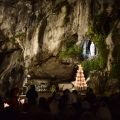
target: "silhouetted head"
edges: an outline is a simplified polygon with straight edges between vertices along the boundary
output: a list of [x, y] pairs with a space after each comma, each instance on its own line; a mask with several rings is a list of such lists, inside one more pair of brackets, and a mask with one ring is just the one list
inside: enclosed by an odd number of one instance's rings
[[90, 93], [94, 91], [93, 90], [91, 87], [89, 90]]
[[31, 85], [31, 89], [35, 90], [35, 85]]
[[59, 101], [61, 97], [60, 94], [56, 94], [55, 96], [55, 100], [58, 101]]
[[79, 120], [96, 120], [96, 119], [95, 115], [91, 112], [84, 112], [81, 116]]
[[75, 90], [71, 91], [76, 95], [77, 95], [77, 91]]
[[17, 86], [15, 89], [14, 87], [11, 91], [10, 95], [13, 96], [18, 96], [19, 94], [19, 88]]
[[53, 92], [52, 95], [54, 98], [56, 94], [56, 92]]
[[71, 91], [69, 89], [65, 89], [64, 93], [65, 91], [65, 95], [69, 95], [67, 94]]
[[109, 109], [106, 107], [100, 107], [96, 112], [96, 116], [97, 120], [112, 120], [112, 116]]
[[46, 103], [46, 99], [44, 97], [40, 97], [39, 102], [40, 107], [41, 105], [45, 105]]
[[64, 116], [71, 116], [71, 117], [75, 115], [76, 115], [76, 113], [75, 108], [71, 105], [69, 105], [65, 107], [63, 111]]
[[89, 110], [90, 108], [90, 103], [86, 101], [84, 101], [81, 103], [82, 109], [86, 110]]

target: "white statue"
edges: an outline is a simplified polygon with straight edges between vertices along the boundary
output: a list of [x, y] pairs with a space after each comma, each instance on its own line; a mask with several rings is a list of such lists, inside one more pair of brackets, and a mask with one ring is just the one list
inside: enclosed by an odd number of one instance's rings
[[25, 77], [23, 82], [23, 86], [25, 86], [28, 81], [27, 77]]
[[95, 56], [95, 46], [93, 42], [92, 42], [90, 46], [90, 54], [91, 56]]

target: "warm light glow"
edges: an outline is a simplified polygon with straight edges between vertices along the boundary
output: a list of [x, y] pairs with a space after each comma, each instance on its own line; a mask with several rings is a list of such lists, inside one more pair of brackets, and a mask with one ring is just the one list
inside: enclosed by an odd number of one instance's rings
[[27, 77], [30, 78], [31, 77], [28, 73]]
[[9, 107], [9, 104], [8, 103], [4, 103], [4, 108]]
[[76, 79], [74, 85], [76, 87], [80, 88], [82, 90], [86, 90], [87, 88], [86, 79], [85, 81], [83, 70], [81, 66], [82, 65], [78, 65], [78, 69], [76, 75]]
[[25, 103], [25, 99], [21, 99], [20, 101], [23, 105]]

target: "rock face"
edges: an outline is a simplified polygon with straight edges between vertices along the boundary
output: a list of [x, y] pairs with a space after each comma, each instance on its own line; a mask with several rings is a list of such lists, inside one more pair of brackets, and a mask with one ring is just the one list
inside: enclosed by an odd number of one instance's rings
[[[71, 78], [74, 74], [76, 63], [63, 64], [58, 58], [58, 53], [61, 51], [65, 41], [71, 36], [77, 35], [76, 43], [80, 44], [84, 40], [89, 39], [87, 35], [89, 27], [94, 24], [94, 18], [96, 14], [100, 13], [103, 9], [104, 3], [108, 3], [108, 17], [112, 17], [114, 11], [119, 17], [120, 11], [119, 0], [60, 0], [38, 0], [40, 1], [34, 0], [0, 0], [0, 74], [0, 79], [1, 91], [6, 91], [6, 85], [9, 90], [13, 85], [21, 85], [24, 78], [28, 73], [34, 78], [46, 78], [51, 79], [54, 75], [56, 80], [66, 80]], [[117, 30], [115, 34], [119, 34], [120, 30], [120, 22], [117, 16], [115, 18]], [[109, 37], [110, 35], [108, 35], [107, 44], [114, 44], [114, 37]], [[114, 59], [112, 54], [113, 48], [111, 50], [108, 62], [109, 70], [111, 65], [110, 59]], [[111, 34], [114, 32], [110, 30], [108, 32]], [[107, 24], [109, 28], [110, 25]], [[12, 83], [9, 81], [13, 81]]]

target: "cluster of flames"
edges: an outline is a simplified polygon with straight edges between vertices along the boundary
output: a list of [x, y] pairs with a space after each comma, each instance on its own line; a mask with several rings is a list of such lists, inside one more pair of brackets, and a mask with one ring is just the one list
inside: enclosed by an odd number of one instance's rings
[[78, 64], [78, 69], [76, 75], [76, 79], [74, 83], [74, 86], [81, 89], [82, 90], [86, 90], [87, 88], [87, 86], [86, 81], [84, 76], [83, 69], [80, 64], [79, 66]]

